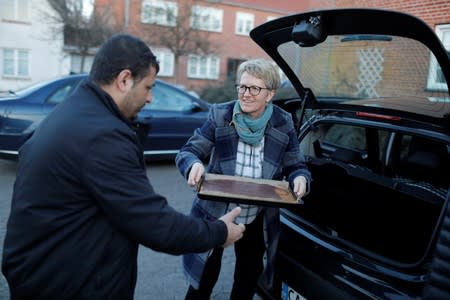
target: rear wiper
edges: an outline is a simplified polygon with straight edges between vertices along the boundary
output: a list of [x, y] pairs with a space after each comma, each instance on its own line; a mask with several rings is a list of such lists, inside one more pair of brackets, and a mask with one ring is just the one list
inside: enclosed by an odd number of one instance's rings
[[16, 96], [17, 95], [16, 92], [15, 92], [12, 90], [8, 90], [8, 94], [11, 95]]

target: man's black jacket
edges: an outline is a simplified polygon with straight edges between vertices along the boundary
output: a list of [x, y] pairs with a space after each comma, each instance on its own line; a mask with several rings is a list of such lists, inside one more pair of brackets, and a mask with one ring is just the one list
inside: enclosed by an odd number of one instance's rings
[[225, 242], [227, 230], [223, 221], [209, 222], [189, 217], [177, 212], [169, 206], [165, 198], [155, 193], [148, 179], [139, 140], [129, 121], [124, 118], [111, 98], [93, 83], [85, 81], [44, 120], [33, 136], [21, 149], [16, 180], [14, 186], [11, 213], [8, 221], [3, 253], [2, 271], [10, 286], [11, 299], [33, 298], [38, 299], [133, 299], [137, 271], [137, 252], [139, 243], [158, 251], [174, 254], [203, 251], [219, 246]]

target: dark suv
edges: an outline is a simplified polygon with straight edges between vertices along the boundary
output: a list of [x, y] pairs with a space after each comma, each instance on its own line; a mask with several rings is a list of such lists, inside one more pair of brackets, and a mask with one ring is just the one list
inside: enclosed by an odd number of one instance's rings
[[274, 284], [260, 283], [261, 294], [271, 299], [420, 299], [427, 282], [443, 220], [447, 217], [445, 211], [450, 183], [450, 99], [449, 95], [450, 61], [448, 54], [435, 32], [421, 20], [409, 15], [393, 11], [365, 9], [343, 9], [306, 12], [274, 20], [255, 28], [251, 33], [252, 39], [266, 51], [281, 68], [298, 95], [290, 99], [280, 100], [276, 103], [291, 112], [299, 132], [299, 142], [313, 176], [311, 191], [304, 199], [304, 204], [281, 209], [281, 231]]

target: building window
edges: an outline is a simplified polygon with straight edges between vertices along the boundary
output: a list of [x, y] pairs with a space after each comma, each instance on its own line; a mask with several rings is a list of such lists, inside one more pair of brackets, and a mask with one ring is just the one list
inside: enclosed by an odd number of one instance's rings
[[244, 62], [246, 60], [241, 59], [237, 59], [229, 58], [227, 62], [227, 80], [234, 81], [236, 80], [237, 72], [237, 70], [240, 64]]
[[70, 56], [71, 72], [76, 73], [88, 73], [91, 69], [93, 62], [94, 56], [92, 55], [87, 55], [83, 57], [81, 55], [77, 54], [71, 54]]
[[159, 76], [165, 76], [169, 77], [174, 75], [174, 55], [170, 50], [164, 49], [153, 49], [153, 51], [159, 62], [160, 68], [158, 75]]
[[21, 49], [14, 49], [5, 48], [3, 51], [3, 76], [20, 77], [29, 77], [29, 50]]
[[214, 8], [195, 5], [191, 9], [191, 27], [195, 29], [216, 32], [221, 32], [222, 30], [223, 14], [223, 10]]
[[169, 1], [161, 0], [143, 0], [142, 5], [141, 18], [141, 22], [144, 23], [154, 24], [166, 26], [176, 26], [176, 21], [178, 14], [178, 8], [177, 3]]
[[31, 0], [1, 0], [0, 18], [7, 20], [11, 20], [25, 22], [31, 22]]
[[248, 35], [251, 30], [253, 29], [254, 25], [254, 15], [252, 14], [247, 13], [237, 12], [236, 17], [236, 26], [235, 30], [236, 34], [241, 35]]
[[[440, 67], [437, 63], [435, 58], [432, 54], [431, 60], [427, 88], [432, 90], [441, 91], [447, 91], [448, 89], [446, 81], [442, 71]], [[450, 56], [450, 24], [446, 24], [444, 25], [440, 25], [436, 27], [436, 33], [442, 42], [449, 56]]]
[[192, 78], [205, 79], [219, 79], [219, 65], [220, 61], [218, 57], [214, 56], [209, 56], [189, 55], [188, 64], [188, 77]]

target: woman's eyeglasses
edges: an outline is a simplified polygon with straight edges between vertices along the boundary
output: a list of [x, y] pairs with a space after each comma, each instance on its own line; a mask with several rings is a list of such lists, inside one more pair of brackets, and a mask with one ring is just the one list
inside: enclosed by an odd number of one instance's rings
[[248, 88], [250, 95], [255, 96], [259, 95], [262, 89], [266, 89], [270, 90], [269, 88], [265, 88], [256, 86], [249, 86], [241, 85], [237, 84], [236, 87], [237, 92], [240, 94], [245, 94], [245, 93]]

